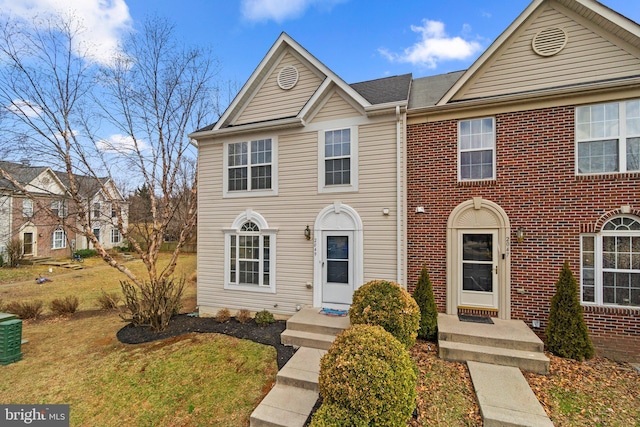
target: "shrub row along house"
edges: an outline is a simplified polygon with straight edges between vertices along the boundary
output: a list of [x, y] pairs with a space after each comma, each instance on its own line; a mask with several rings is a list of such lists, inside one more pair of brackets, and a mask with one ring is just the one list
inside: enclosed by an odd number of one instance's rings
[[221, 307], [292, 314], [302, 306], [348, 307], [354, 289], [373, 279], [395, 280], [412, 289], [424, 264], [430, 272], [439, 311], [453, 314], [462, 312], [523, 320], [540, 334], [545, 330], [554, 284], [566, 259], [580, 282], [580, 298], [595, 347], [617, 358], [637, 358], [640, 351], [640, 41], [640, 26], [594, 0], [534, 0], [467, 71], [414, 79], [403, 75], [349, 85], [285, 33], [280, 36], [219, 121], [192, 134], [199, 147], [199, 262], [198, 301], [201, 312], [213, 313]]
[[[7, 243], [18, 238], [22, 243], [22, 254], [26, 257], [68, 257], [73, 249], [85, 249], [92, 248], [91, 242], [85, 237], [73, 231], [78, 226], [76, 213], [68, 193], [68, 179], [65, 173], [55, 171], [48, 167], [40, 166], [30, 166], [28, 162], [16, 163], [1, 161], [0, 167], [11, 175], [24, 189], [17, 186], [7, 179], [0, 177], [0, 255], [5, 253]], [[90, 177], [78, 176], [79, 193], [86, 204], [85, 209], [88, 213], [92, 230], [104, 248], [112, 248], [122, 244], [122, 236], [117, 227], [117, 209], [121, 209], [125, 222], [127, 217], [127, 204], [116, 188], [112, 181], [106, 178], [98, 180]], [[103, 188], [107, 189], [110, 194], [105, 194]]]

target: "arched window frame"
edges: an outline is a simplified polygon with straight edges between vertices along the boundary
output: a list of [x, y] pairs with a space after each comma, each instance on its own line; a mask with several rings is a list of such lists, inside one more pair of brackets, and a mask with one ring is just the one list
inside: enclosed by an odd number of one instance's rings
[[62, 249], [67, 247], [66, 242], [66, 233], [64, 229], [62, 227], [58, 227], [53, 231], [52, 236], [52, 249]]
[[[632, 215], [617, 215], [606, 222], [599, 233], [581, 235], [581, 285], [580, 290], [582, 303], [588, 305], [611, 306], [640, 309], [640, 218]], [[628, 285], [620, 285], [618, 280], [625, 280], [627, 274]], [[628, 295], [624, 295], [624, 288], [628, 288]]]
[[[223, 229], [225, 236], [224, 289], [272, 293], [276, 293], [276, 239], [277, 229], [270, 228], [262, 215], [249, 209], [236, 217], [230, 228]], [[243, 279], [242, 262], [249, 264], [254, 263], [258, 270], [257, 275], [257, 283], [248, 283]], [[240, 258], [241, 247], [247, 251], [258, 250], [257, 257], [250, 257]], [[244, 269], [245, 275], [248, 270]]]

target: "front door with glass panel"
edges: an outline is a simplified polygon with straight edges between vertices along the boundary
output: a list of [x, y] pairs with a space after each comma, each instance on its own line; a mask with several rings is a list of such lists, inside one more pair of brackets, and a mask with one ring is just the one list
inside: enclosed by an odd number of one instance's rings
[[460, 267], [462, 272], [460, 285], [459, 306], [498, 309], [498, 299], [497, 278], [498, 270], [497, 231], [460, 231], [462, 254]]
[[27, 232], [23, 233], [23, 254], [26, 255], [34, 255], [33, 251], [34, 247], [33, 242], [33, 233], [25, 233]]
[[323, 262], [323, 274], [322, 301], [323, 305], [344, 305], [351, 304], [352, 300], [354, 275], [353, 272], [353, 232], [345, 231], [324, 231], [323, 236], [324, 249], [322, 264]]

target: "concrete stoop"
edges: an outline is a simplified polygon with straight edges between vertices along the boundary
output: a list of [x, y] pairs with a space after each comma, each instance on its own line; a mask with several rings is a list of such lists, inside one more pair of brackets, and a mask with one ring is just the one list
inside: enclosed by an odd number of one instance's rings
[[496, 365], [471, 361], [467, 363], [482, 415], [485, 427], [503, 426], [514, 427], [552, 427], [553, 425], [519, 369], [515, 367]]
[[464, 362], [473, 361], [516, 367], [526, 371], [542, 374], [549, 374], [549, 360], [544, 354], [544, 344], [522, 321], [493, 319], [494, 324], [486, 324], [466, 322], [460, 322], [455, 315], [440, 314], [438, 318], [438, 336], [439, 356], [444, 360]]

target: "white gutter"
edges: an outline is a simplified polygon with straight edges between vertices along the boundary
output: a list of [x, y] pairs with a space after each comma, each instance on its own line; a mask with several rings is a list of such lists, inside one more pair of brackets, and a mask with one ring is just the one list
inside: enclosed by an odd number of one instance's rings
[[402, 255], [401, 251], [402, 247], [402, 223], [401, 219], [403, 215], [402, 196], [402, 191], [401, 182], [403, 175], [401, 168], [402, 167], [401, 148], [401, 122], [400, 107], [398, 104], [395, 109], [396, 111], [396, 168], [397, 172], [396, 185], [396, 193], [397, 205], [396, 216], [397, 250], [397, 278], [396, 282], [401, 284], [403, 283], [402, 270]]
[[304, 120], [298, 117], [293, 117], [291, 118], [287, 118], [264, 122], [260, 122], [214, 130], [195, 132], [188, 135], [189, 138], [197, 140], [206, 137], [211, 137], [224, 136], [255, 131], [269, 131], [299, 127], [303, 127], [305, 124]]

